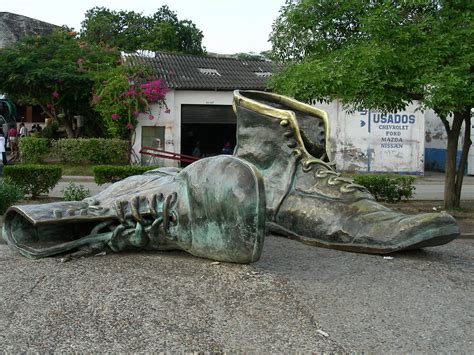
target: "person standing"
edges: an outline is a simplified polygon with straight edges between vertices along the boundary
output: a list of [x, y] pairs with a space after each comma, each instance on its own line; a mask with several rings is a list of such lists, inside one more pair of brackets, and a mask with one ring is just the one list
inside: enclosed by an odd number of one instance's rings
[[28, 135], [28, 131], [27, 128], [26, 128], [24, 123], [20, 123], [20, 124], [19, 128], [20, 126], [19, 134], [20, 138], [25, 137]]
[[3, 165], [7, 165], [6, 148], [6, 143], [4, 133], [2, 129], [0, 127], [0, 153], [2, 160]]
[[11, 127], [8, 132], [7, 137], [9, 145], [10, 150], [13, 157], [9, 160], [11, 161], [16, 161], [18, 158], [18, 132], [16, 128], [16, 124], [15, 126], [11, 126]]
[[233, 150], [230, 142], [226, 142], [224, 146], [221, 151], [221, 154], [230, 155], [234, 154], [233, 153]]
[[201, 151], [200, 147], [200, 143], [201, 142], [197, 141], [194, 149], [192, 153], [192, 156], [199, 158], [200, 158], [202, 154]]

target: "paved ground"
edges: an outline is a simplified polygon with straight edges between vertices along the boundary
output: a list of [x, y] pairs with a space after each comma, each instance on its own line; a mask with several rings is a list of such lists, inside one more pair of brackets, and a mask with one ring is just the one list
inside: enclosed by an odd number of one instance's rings
[[[445, 246], [391, 255], [392, 259], [380, 256], [357, 254], [311, 247], [283, 238], [271, 236], [266, 239], [262, 259], [253, 265], [214, 264], [208, 260], [192, 257], [182, 252], [122, 254], [100, 256], [63, 263], [54, 258], [32, 261], [18, 255], [0, 242], [0, 352], [51, 352], [55, 351], [102, 352], [198, 351], [235, 352], [343, 352], [358, 351], [380, 353], [446, 352], [474, 353], [474, 242], [472, 238], [457, 240]], [[423, 186], [438, 186], [441, 178], [428, 176], [421, 181]], [[84, 178], [81, 184], [89, 183], [99, 190], [91, 181]], [[466, 186], [473, 185], [469, 179]]]
[[284, 238], [267, 237], [262, 260], [252, 265], [214, 264], [208, 260], [196, 258], [180, 252], [106, 255], [62, 263], [57, 259], [29, 260], [14, 253], [5, 244], [0, 244], [0, 350], [8, 352], [39, 352], [192, 351], [287, 352], [358, 351], [381, 353], [389, 352], [474, 352], [473, 320], [474, 243], [462, 239], [438, 248], [395, 254], [393, 259], [310, 247]]

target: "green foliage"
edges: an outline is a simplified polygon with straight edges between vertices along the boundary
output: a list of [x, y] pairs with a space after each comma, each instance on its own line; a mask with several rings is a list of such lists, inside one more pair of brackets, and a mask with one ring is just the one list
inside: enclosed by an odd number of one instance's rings
[[23, 165], [8, 165], [4, 167], [3, 175], [8, 178], [26, 194], [31, 194], [33, 199], [34, 199], [40, 194], [49, 192], [58, 182], [62, 174], [61, 168], [53, 165], [46, 165], [27, 164]]
[[329, 0], [304, 0], [287, 4], [276, 21], [271, 36], [274, 56], [286, 64], [284, 70], [275, 77], [270, 86], [275, 90], [308, 101], [315, 98], [330, 100], [339, 99], [345, 104], [358, 108], [364, 107], [385, 111], [401, 109], [414, 100], [419, 100], [422, 106], [434, 109], [438, 114], [445, 115], [451, 112], [464, 112], [474, 101], [473, 69], [474, 3], [467, 1], [452, 2], [444, 1], [377, 2], [352, 0], [341, 2]]
[[133, 175], [138, 175], [142, 174], [147, 171], [158, 168], [157, 167], [145, 166], [115, 166], [104, 165], [100, 166], [94, 166], [93, 169], [94, 179], [97, 184], [100, 185], [107, 183], [112, 183]]
[[63, 197], [64, 201], [80, 201], [84, 199], [85, 198], [90, 196], [90, 191], [82, 185], [80, 184], [78, 185], [74, 184], [76, 183], [70, 182], [67, 187], [61, 190], [62, 194], [63, 192]]
[[19, 148], [21, 161], [24, 163], [41, 163], [49, 151], [49, 140], [45, 138], [22, 137], [19, 142]]
[[41, 137], [51, 140], [54, 139], [58, 139], [59, 137], [58, 128], [59, 130], [59, 125], [55, 120], [44, 127], [42, 131], [40, 132], [39, 133]]
[[[338, 99], [349, 109], [369, 108], [384, 112], [401, 110], [416, 100], [420, 109], [431, 108], [437, 113], [444, 125], [448, 138], [446, 161], [445, 208], [459, 207], [464, 172], [470, 147], [471, 108], [474, 101], [474, 2], [465, 0], [370, 1], [350, 0], [343, 1], [323, 0], [287, 1], [274, 25], [271, 39], [274, 57], [285, 64], [281, 72], [274, 76], [269, 85], [274, 91], [295, 97], [303, 101], [315, 99], [330, 101]], [[456, 169], [456, 157], [462, 124], [466, 128], [460, 163]], [[451, 113], [453, 118], [452, 123], [446, 119]]]
[[124, 163], [128, 162], [128, 155], [129, 145], [128, 141], [116, 139], [94, 138], [79, 138], [77, 139], [62, 139], [52, 142], [52, 154], [62, 162], [66, 163], [81, 164], [87, 163], [100, 164], [105, 164]]
[[165, 98], [167, 91], [158, 79], [148, 82], [144, 82], [149, 73], [149, 68], [138, 66], [136, 67], [120, 67], [114, 68], [103, 74], [101, 80], [98, 80], [94, 89], [95, 91], [92, 102], [95, 110], [99, 113], [108, 132], [111, 137], [120, 138], [124, 139], [129, 137], [131, 132], [136, 126], [138, 122], [137, 118], [140, 113], [148, 113], [150, 121], [155, 118], [151, 113], [150, 104], [156, 104], [160, 107], [166, 107]]
[[0, 178], [0, 215], [4, 213], [7, 209], [9, 207], [19, 200], [24, 198], [24, 194], [22, 190], [8, 179], [9, 178], [4, 179]]
[[241, 52], [233, 54], [232, 57], [242, 60], [258, 60], [256, 61], [263, 60], [269, 60], [270, 55], [269, 51], [264, 51], [259, 53], [251, 52]]
[[354, 178], [354, 182], [366, 187], [376, 199], [378, 201], [383, 201], [392, 203], [400, 200], [403, 198], [408, 199], [412, 198], [415, 189], [414, 182], [416, 177], [404, 175], [384, 174], [366, 174], [362, 175], [356, 175]]
[[64, 29], [59, 29], [46, 36], [27, 37], [2, 50], [0, 57], [0, 92], [8, 93], [9, 97], [23, 104], [39, 105], [48, 117], [53, 118], [65, 127], [69, 136], [73, 135], [72, 122], [74, 115], [82, 115], [90, 118], [90, 103], [92, 88], [97, 74], [116, 65], [119, 57], [118, 51], [92, 44], [86, 44], [77, 40], [74, 32], [69, 32]]
[[178, 52], [197, 54], [203, 53], [202, 41], [203, 35], [193, 22], [186, 20], [178, 20], [177, 14], [169, 9], [165, 4], [149, 17], [133, 11], [112, 11], [103, 7], [95, 7], [87, 11], [82, 26], [80, 38], [88, 43], [103, 44], [128, 52], [139, 50]]

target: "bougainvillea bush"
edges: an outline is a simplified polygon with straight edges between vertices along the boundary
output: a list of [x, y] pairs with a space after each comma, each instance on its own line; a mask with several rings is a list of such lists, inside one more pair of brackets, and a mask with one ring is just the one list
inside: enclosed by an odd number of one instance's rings
[[95, 91], [92, 99], [92, 103], [96, 111], [101, 115], [108, 132], [111, 137], [122, 138], [129, 138], [131, 133], [135, 128], [138, 122], [137, 118], [140, 113], [147, 113], [150, 120], [156, 119], [151, 113], [151, 104], [157, 104], [160, 108], [166, 107], [165, 98], [168, 89], [162, 85], [161, 80], [154, 80], [146, 81], [145, 77], [147, 72], [146, 68], [129, 68], [122, 66], [113, 69], [104, 75], [104, 79], [96, 84]]

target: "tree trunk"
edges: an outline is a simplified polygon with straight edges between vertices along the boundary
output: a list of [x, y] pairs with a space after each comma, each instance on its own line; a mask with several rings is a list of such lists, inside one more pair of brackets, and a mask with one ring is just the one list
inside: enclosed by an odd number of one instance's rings
[[61, 123], [64, 127], [66, 131], [68, 138], [75, 138], [75, 134], [73, 129], [72, 126], [72, 121], [67, 117], [61, 120]]
[[459, 196], [459, 202], [461, 197], [461, 191], [463, 182], [464, 174], [466, 168], [469, 150], [472, 143], [470, 136], [471, 136], [471, 123], [470, 110], [463, 113], [463, 116], [465, 125], [464, 140], [462, 148], [459, 166], [457, 173], [456, 180], [456, 196]]
[[446, 153], [445, 175], [444, 205], [445, 209], [459, 208], [461, 199], [461, 190], [464, 172], [467, 160], [467, 156], [471, 142], [469, 137], [464, 139], [460, 163], [458, 169], [456, 169], [456, 160], [459, 138], [463, 121], [466, 122], [466, 128], [465, 132], [470, 134], [470, 125], [468, 128], [467, 125], [470, 121], [469, 110], [466, 116], [466, 112], [458, 113], [460, 112], [454, 113], [454, 117], [452, 127], [448, 132], [447, 155]]

